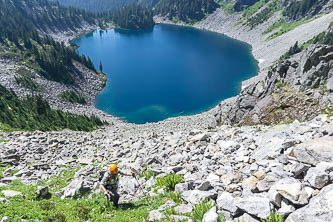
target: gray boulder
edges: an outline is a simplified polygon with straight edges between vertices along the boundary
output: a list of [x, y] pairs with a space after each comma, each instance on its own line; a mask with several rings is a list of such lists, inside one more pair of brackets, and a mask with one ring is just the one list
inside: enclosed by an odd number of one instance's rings
[[329, 183], [330, 180], [329, 175], [329, 174], [319, 168], [315, 167], [313, 167], [309, 169], [304, 179], [305, 181], [309, 182], [310, 185], [315, 188], [320, 189]]
[[328, 136], [324, 136], [326, 137], [317, 138], [313, 140], [307, 141], [301, 144], [296, 145], [293, 149], [289, 156], [295, 157], [298, 161], [304, 163], [309, 164], [315, 166], [319, 163], [322, 162], [333, 162], [333, 137]]
[[171, 208], [177, 205], [175, 204], [177, 203], [173, 203], [175, 202], [168, 200], [170, 201], [168, 201], [163, 205], [158, 208], [159, 211], [163, 211], [169, 208]]
[[134, 194], [139, 185], [136, 179], [132, 177], [123, 177], [119, 180], [119, 184], [118, 186], [120, 191], [127, 194]]
[[270, 199], [272, 203], [279, 207], [281, 206], [282, 197], [283, 197], [293, 203], [293, 204], [304, 205], [308, 203], [309, 195], [305, 190], [304, 185], [299, 182], [299, 181], [293, 178], [285, 178], [279, 181], [271, 187], [268, 193]]
[[333, 215], [333, 184], [332, 184], [323, 188], [318, 195], [314, 197], [310, 200], [309, 204], [295, 211], [289, 215], [286, 221], [287, 222], [300, 222], [298, 221], [307, 222], [313, 222], [332, 221]]
[[275, 208], [271, 205], [271, 204], [269, 199], [266, 197], [258, 195], [254, 195], [246, 197], [240, 198], [236, 200], [236, 206], [243, 211], [249, 214], [263, 219], [267, 218], [271, 214], [271, 210]]
[[47, 198], [49, 195], [49, 188], [48, 186], [42, 187], [44, 186], [38, 186], [37, 191], [35, 193], [37, 196], [37, 198]]
[[227, 192], [223, 192], [217, 199], [216, 202], [219, 209], [219, 210], [223, 210], [227, 211], [231, 213], [231, 215], [235, 216], [238, 212], [238, 208], [235, 203], [235, 200], [231, 194]]
[[193, 207], [190, 205], [182, 204], [174, 208], [175, 212], [179, 214], [184, 214], [191, 213], [193, 211]]
[[190, 191], [186, 191], [182, 193], [182, 197], [186, 202], [191, 204], [194, 205], [198, 204], [202, 202], [207, 199], [215, 199], [217, 195], [217, 193], [213, 191], [204, 191], [196, 190], [192, 190]]
[[175, 192], [177, 192], [182, 193], [182, 192], [190, 190], [190, 187], [191, 189], [193, 183], [191, 182], [188, 182], [184, 183], [180, 183], [175, 185]]
[[149, 221], [160, 221], [166, 217], [161, 213], [161, 212], [157, 210], [154, 210], [150, 212], [149, 215]]
[[61, 198], [62, 199], [70, 197], [76, 197], [81, 195], [89, 191], [89, 189], [88, 188], [84, 186], [84, 181], [79, 179], [76, 179], [72, 181], [67, 187], [63, 188], [63, 194]]

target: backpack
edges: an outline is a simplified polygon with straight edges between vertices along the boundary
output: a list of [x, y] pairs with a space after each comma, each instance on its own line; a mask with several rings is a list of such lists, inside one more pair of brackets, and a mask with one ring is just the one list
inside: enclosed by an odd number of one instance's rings
[[101, 182], [104, 176], [104, 174], [107, 172], [105, 170], [101, 170], [99, 174], [99, 178], [98, 181]]

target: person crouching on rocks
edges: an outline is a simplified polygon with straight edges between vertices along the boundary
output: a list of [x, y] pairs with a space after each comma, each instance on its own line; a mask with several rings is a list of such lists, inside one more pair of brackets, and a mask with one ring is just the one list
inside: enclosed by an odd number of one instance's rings
[[111, 199], [112, 201], [114, 206], [117, 207], [118, 207], [118, 202], [120, 197], [117, 191], [120, 175], [131, 176], [135, 177], [135, 175], [134, 173], [128, 174], [126, 174], [118, 170], [118, 168], [116, 164], [112, 164], [109, 168], [109, 170], [105, 172], [103, 177], [101, 181], [100, 182], [100, 186], [104, 193], [108, 199], [108, 203], [109, 205]]

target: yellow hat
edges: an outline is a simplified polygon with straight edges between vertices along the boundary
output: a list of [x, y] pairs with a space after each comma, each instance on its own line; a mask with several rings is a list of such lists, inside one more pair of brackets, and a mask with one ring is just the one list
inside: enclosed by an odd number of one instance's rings
[[110, 173], [113, 174], [117, 174], [118, 173], [118, 169], [116, 164], [112, 164], [109, 168]]

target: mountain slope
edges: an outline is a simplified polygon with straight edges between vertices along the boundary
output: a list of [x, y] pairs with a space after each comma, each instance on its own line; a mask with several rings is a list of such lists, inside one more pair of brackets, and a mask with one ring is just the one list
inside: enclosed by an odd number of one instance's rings
[[[25, 1], [15, 0], [0, 0], [0, 30], [0, 65], [2, 68], [0, 72], [1, 79], [7, 79], [0, 83], [13, 90], [23, 99], [26, 95], [35, 95], [42, 94], [47, 101], [44, 107], [48, 107], [49, 103], [53, 98], [43, 93], [52, 89], [42, 87], [36, 80], [43, 79], [69, 85], [76, 85], [80, 82], [75, 75], [80, 74], [81, 78], [85, 75], [80, 72], [78, 67], [84, 66], [94, 72], [97, 77], [98, 75], [90, 59], [83, 56], [78, 55], [74, 48], [67, 47], [62, 43], [57, 42], [45, 34], [49, 32], [68, 31], [79, 30], [83, 26], [87, 24], [96, 26], [97, 18], [94, 14], [77, 9], [69, 8], [43, 0], [29, 0]], [[22, 119], [21, 123], [26, 122], [27, 125], [16, 123], [8, 119], [2, 122], [14, 128], [21, 127], [25, 129], [45, 129], [49, 130], [58, 128], [55, 123], [54, 127], [40, 124], [36, 124], [37, 120], [33, 118], [29, 118], [25, 119], [27, 116], [24, 111], [13, 114], [18, 117], [13, 119]], [[57, 121], [57, 116], [52, 114], [46, 118], [51, 121]], [[74, 126], [76, 121], [69, 121], [69, 125], [64, 125], [61, 127], [66, 127], [72, 124], [75, 129], [81, 129]], [[85, 123], [89, 129], [89, 122], [94, 122], [94, 119], [88, 119]], [[14, 62], [13, 69], [9, 70], [9, 68]], [[16, 96], [10, 96], [11, 99], [15, 100]], [[47, 113], [54, 112], [48, 109]], [[35, 103], [31, 99], [30, 104]], [[6, 107], [2, 106], [4, 112]], [[26, 102], [22, 101], [22, 105]], [[78, 117], [72, 118], [79, 119]]]

